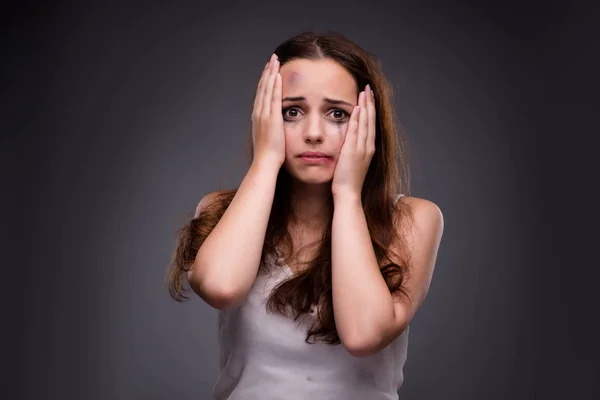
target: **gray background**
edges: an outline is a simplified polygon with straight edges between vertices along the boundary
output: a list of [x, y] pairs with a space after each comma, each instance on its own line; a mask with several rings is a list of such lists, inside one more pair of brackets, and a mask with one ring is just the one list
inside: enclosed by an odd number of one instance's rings
[[8, 398], [43, 399], [208, 399], [217, 371], [216, 312], [195, 297], [181, 305], [170, 300], [162, 277], [174, 248], [176, 231], [191, 215], [199, 199], [210, 190], [237, 187], [245, 173], [245, 147], [251, 100], [262, 67], [278, 42], [304, 29], [321, 28], [342, 32], [379, 57], [396, 93], [396, 111], [408, 134], [412, 151], [413, 195], [435, 201], [445, 214], [445, 231], [429, 296], [413, 322], [401, 399], [461, 399], [598, 398], [597, 328], [594, 324], [597, 262], [591, 257], [597, 242], [582, 234], [592, 216], [595, 199], [582, 193], [595, 180], [582, 174], [593, 169], [594, 155], [584, 141], [598, 126], [586, 113], [595, 109], [586, 94], [591, 82], [585, 74], [596, 70], [591, 34], [594, 13], [577, 6], [497, 2], [452, 5], [442, 2], [256, 2], [246, 5], [242, 1], [177, 5], [69, 4], [14, 3], [3, 15], [2, 95], [2, 154], [5, 264], [2, 295], [6, 325], [4, 390]]

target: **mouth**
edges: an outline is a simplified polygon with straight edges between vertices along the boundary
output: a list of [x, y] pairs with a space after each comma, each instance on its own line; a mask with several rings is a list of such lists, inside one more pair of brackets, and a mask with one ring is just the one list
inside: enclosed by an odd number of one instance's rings
[[328, 156], [322, 155], [300, 155], [299, 158], [306, 163], [311, 164], [318, 164], [332, 162], [333, 158]]

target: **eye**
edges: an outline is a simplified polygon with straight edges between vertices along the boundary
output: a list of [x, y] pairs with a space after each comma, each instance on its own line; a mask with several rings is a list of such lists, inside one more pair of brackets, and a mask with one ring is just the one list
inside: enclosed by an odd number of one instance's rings
[[284, 119], [285, 120], [293, 119], [299, 115], [299, 111], [297, 108], [293, 107], [290, 107], [283, 109], [282, 112]]
[[333, 112], [332, 110], [331, 114], [334, 118], [336, 122], [340, 123], [345, 122], [346, 118], [347, 118], [351, 115], [345, 111], [341, 109], [333, 109]]

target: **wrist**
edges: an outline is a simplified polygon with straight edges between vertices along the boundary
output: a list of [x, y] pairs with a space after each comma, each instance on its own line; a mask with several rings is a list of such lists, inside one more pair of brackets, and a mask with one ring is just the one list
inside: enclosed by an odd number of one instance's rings
[[332, 193], [333, 197], [334, 205], [343, 205], [341, 204], [356, 205], [362, 207], [362, 199], [360, 193], [350, 192], [340, 192], [338, 193]]
[[260, 174], [273, 174], [276, 178], [282, 165], [281, 163], [275, 160], [267, 159], [257, 159], [252, 162], [250, 169], [256, 171]]

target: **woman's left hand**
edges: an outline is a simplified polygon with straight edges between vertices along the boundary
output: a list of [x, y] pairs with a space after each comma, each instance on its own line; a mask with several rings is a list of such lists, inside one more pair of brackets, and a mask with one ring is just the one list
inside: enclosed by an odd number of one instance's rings
[[358, 106], [354, 108], [350, 119], [345, 137], [335, 169], [332, 184], [332, 191], [334, 198], [338, 196], [354, 196], [360, 200], [364, 180], [375, 149], [376, 121], [375, 98], [368, 84], [363, 92], [359, 93]]

